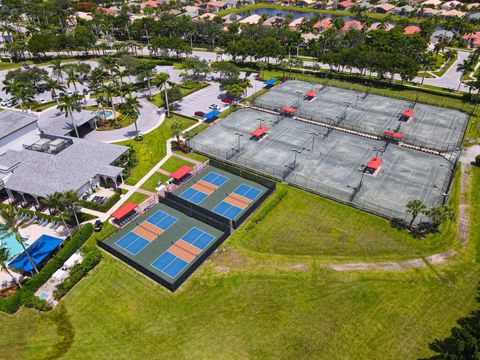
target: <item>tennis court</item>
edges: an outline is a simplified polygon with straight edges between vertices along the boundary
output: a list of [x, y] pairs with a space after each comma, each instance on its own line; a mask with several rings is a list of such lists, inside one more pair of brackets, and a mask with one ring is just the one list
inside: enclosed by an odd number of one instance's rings
[[141, 271], [172, 290], [180, 283], [184, 281], [190, 268], [194, 269], [199, 266], [209, 252], [218, 246], [218, 240], [224, 236], [224, 232], [214, 227], [187, 215], [182, 212], [163, 203], [159, 203], [142, 215], [134, 222], [121, 229], [103, 242], [112, 253], [128, 264]]
[[214, 172], [209, 172], [209, 173], [182, 192], [179, 196], [184, 199], [189, 201], [195, 204], [199, 204], [209, 196], [213, 193], [226, 182], [228, 181], [228, 177], [223, 176], [218, 174]]
[[253, 201], [262, 195], [267, 189], [262, 185], [214, 167], [209, 166], [191, 179], [174, 192], [175, 195], [208, 210], [212, 211], [230, 220], [236, 220], [252, 205]]
[[[380, 140], [375, 140], [330, 129], [265, 112], [252, 109], [241, 109], [233, 113], [219, 123], [205, 130], [190, 141], [192, 149], [203, 154], [248, 168], [319, 194], [389, 218], [407, 219], [406, 204], [413, 199], [420, 199], [428, 206], [433, 206], [443, 203], [452, 174], [453, 163], [443, 157], [410, 149]], [[225, 214], [226, 217], [234, 216], [240, 206], [236, 199], [225, 199], [239, 187], [235, 186], [222, 197], [212, 208], [215, 212]], [[251, 130], [258, 128], [259, 120], [269, 128], [261, 142], [251, 138]], [[362, 171], [376, 156], [382, 159], [379, 171], [373, 175]], [[249, 191], [242, 186], [236, 194], [249, 198]]]
[[[419, 103], [413, 103], [403, 100], [355, 91], [294, 80], [290, 80], [283, 83], [254, 101], [254, 105], [265, 109], [277, 111], [282, 107], [294, 107], [298, 116], [304, 118], [382, 137], [384, 131], [391, 131], [403, 134], [403, 142], [444, 152], [453, 151], [460, 146], [468, 123], [468, 115], [460, 111]], [[411, 119], [405, 122], [401, 115], [406, 111], [412, 114]], [[310, 92], [314, 96], [307, 96]]]

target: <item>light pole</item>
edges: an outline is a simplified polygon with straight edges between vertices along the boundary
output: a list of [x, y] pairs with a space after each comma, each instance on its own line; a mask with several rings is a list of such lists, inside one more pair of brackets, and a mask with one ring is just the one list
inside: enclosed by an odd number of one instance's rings
[[304, 94], [303, 93], [299, 91], [296, 91], [297, 96], [298, 94], [297, 99], [297, 107], [299, 110], [300, 106], [300, 96]]
[[292, 153], [293, 152], [295, 153], [294, 158], [293, 170], [295, 170], [296, 166], [297, 159], [297, 155], [301, 153], [301, 151], [297, 149], [292, 149]]
[[315, 138], [316, 137], [321, 133], [315, 132], [310, 132], [310, 133], [312, 136], [312, 144], [311, 151], [313, 154], [314, 150], [314, 146]]
[[240, 152], [240, 139], [243, 135], [243, 134], [239, 132], [235, 132], [235, 135], [237, 135], [237, 152]]
[[376, 147], [375, 148], [374, 146], [373, 151], [375, 151], [376, 155], [375, 153], [375, 157], [378, 157], [378, 154], [381, 153], [383, 154], [384, 150]]
[[258, 118], [257, 119], [259, 122], [259, 128], [263, 127], [262, 126], [263, 121], [264, 123], [264, 119]]

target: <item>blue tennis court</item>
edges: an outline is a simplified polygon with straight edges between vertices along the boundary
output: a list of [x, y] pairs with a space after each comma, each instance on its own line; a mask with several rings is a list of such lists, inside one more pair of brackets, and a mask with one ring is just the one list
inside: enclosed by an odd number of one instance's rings
[[220, 204], [215, 207], [212, 211], [227, 218], [232, 220], [236, 218], [242, 211], [243, 209], [239, 208], [224, 201], [223, 200]]
[[204, 199], [208, 197], [208, 194], [199, 191], [190, 187], [182, 193], [179, 196], [184, 199], [189, 201], [195, 204], [197, 204], [201, 203]]
[[151, 264], [152, 266], [160, 271], [173, 278], [175, 278], [189, 263], [185, 261], [167, 251], [164, 253]]
[[147, 221], [161, 229], [165, 231], [166, 230], [176, 222], [177, 220], [176, 218], [160, 210], [154, 214], [147, 219], [146, 221]]
[[199, 249], [204, 250], [215, 238], [214, 236], [203, 231], [195, 227], [193, 227], [193, 228], [183, 235], [181, 239], [182, 239], [186, 242], [191, 244]]
[[239, 195], [249, 199], [250, 200], [254, 200], [261, 192], [261, 190], [255, 188], [247, 185], [246, 184], [242, 184], [233, 192]]
[[201, 179], [204, 181], [210, 183], [218, 187], [222, 186], [228, 179], [227, 177], [220, 175], [214, 172], [210, 172]]
[[127, 234], [115, 243], [118, 246], [128, 252], [134, 255], [135, 255], [139, 252], [149, 244], [149, 241], [132, 232], [130, 232]]

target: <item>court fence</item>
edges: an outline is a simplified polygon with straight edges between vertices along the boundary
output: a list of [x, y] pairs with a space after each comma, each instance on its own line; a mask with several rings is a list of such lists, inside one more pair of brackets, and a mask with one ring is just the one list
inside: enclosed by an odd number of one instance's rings
[[[366, 199], [361, 200], [356, 198], [356, 191], [352, 188], [344, 189], [322, 183], [306, 177], [292, 171], [285, 172], [286, 169], [264, 164], [246, 157], [237, 156], [230, 159], [226, 159], [226, 151], [219, 149], [190, 140], [190, 145], [194, 151], [215, 159], [211, 159], [211, 164], [221, 162], [227, 164], [231, 167], [236, 167], [240, 171], [251, 172], [277, 180], [324, 197], [353, 207], [373, 214], [386, 219], [407, 222], [410, 216], [406, 212], [382, 206], [380, 202], [371, 201]], [[451, 175], [446, 178], [441, 186], [441, 195], [436, 199], [435, 203], [444, 204], [446, 200], [445, 194], [447, 194], [453, 178], [453, 172], [456, 164], [454, 161], [450, 166]], [[419, 216], [415, 222], [417, 224], [429, 220], [423, 216]]]
[[129, 257], [121, 253], [105, 242], [98, 239], [96, 239], [97, 245], [102, 249], [121, 260], [127, 264], [148, 277], [173, 292], [177, 290], [193, 273], [224, 241], [230, 236], [230, 232], [228, 231], [222, 233], [212, 245], [202, 254], [197, 258], [195, 260], [191, 266], [178, 278], [172, 282], [170, 282], [138, 263]]
[[[319, 127], [323, 125], [338, 127], [338, 131], [342, 129], [374, 136], [383, 139], [383, 132], [387, 129], [380, 128], [376, 130], [369, 127], [362, 126], [359, 122], [348, 120], [348, 111], [344, 119], [331, 118], [319, 109], [314, 111], [309, 111], [299, 108], [293, 119], [302, 121], [302, 119], [318, 123]], [[404, 134], [402, 142], [419, 147], [427, 151], [431, 151], [445, 153], [451, 152], [457, 150], [461, 147], [463, 141], [463, 137], [469, 122], [465, 121], [459, 129], [450, 129], [451, 134], [457, 133], [458, 135], [456, 140], [449, 141], [441, 140], [436, 141], [417, 134]], [[280, 108], [278, 104], [265, 101], [261, 99], [257, 99], [253, 104], [256, 108], [280, 114]], [[393, 112], [391, 116], [397, 116]]]

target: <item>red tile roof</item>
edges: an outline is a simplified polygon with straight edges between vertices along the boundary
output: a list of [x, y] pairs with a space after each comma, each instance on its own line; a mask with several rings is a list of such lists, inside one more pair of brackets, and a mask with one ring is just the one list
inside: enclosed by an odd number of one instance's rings
[[314, 29], [325, 29], [325, 30], [329, 29], [333, 27], [333, 25], [330, 18], [325, 18], [315, 23], [313, 26]]
[[352, 29], [355, 30], [362, 30], [363, 28], [363, 24], [360, 22], [356, 20], [350, 20], [352, 21], [347, 21], [343, 27], [340, 29], [343, 31], [347, 31]]
[[351, 7], [356, 5], [356, 4], [350, 1], [344, 0], [346, 1], [342, 1], [338, 3], [339, 6], [346, 9], [347, 8]]
[[421, 28], [415, 25], [411, 25], [404, 28], [404, 34], [411, 35], [411, 34], [415, 34], [421, 32]]

